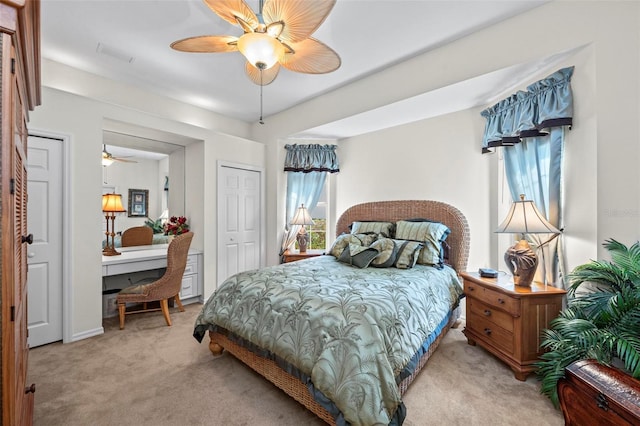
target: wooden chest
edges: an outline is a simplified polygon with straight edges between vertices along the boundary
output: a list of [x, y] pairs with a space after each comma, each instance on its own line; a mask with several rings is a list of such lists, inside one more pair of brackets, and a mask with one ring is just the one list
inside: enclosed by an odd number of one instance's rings
[[640, 381], [617, 369], [600, 364], [593, 360], [583, 360], [572, 363], [568, 366], [565, 373], [566, 378], [559, 381], [558, 386], [559, 397], [566, 425], [640, 425]]

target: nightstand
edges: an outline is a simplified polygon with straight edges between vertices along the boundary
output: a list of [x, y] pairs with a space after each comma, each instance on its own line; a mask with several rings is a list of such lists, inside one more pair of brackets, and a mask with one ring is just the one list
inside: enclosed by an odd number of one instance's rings
[[287, 263], [296, 261], [312, 257], [323, 255], [325, 252], [324, 250], [312, 249], [308, 249], [307, 251], [302, 253], [297, 250], [286, 250], [283, 255], [283, 263]]
[[544, 351], [540, 347], [542, 330], [549, 327], [550, 321], [557, 317], [561, 309], [565, 290], [533, 282], [530, 287], [515, 286], [510, 275], [500, 274], [498, 278], [483, 278], [477, 273], [461, 273], [464, 283], [464, 292], [466, 296], [466, 326], [463, 331], [470, 345], [479, 345], [510, 366], [517, 380], [524, 381], [528, 375], [536, 369], [533, 365]]

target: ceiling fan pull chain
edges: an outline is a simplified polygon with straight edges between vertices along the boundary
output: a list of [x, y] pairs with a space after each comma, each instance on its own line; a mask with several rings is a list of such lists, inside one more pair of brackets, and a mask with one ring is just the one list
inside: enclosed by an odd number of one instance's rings
[[263, 117], [263, 83], [262, 85], [263, 79], [262, 81], [263, 74], [263, 70], [264, 69], [260, 68], [260, 115], [259, 122], [260, 124], [264, 124]]

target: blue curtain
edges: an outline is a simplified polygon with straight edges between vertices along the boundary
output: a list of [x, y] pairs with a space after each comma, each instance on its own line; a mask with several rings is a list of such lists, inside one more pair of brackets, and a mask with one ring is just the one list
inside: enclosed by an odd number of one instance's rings
[[318, 144], [300, 145], [295, 144], [291, 145], [285, 145], [286, 153], [284, 169], [285, 172], [298, 172], [307, 173], [317, 171], [321, 171], [333, 173], [339, 172], [339, 168], [337, 156], [335, 152], [337, 145], [322, 145]]
[[570, 82], [574, 67], [568, 67], [557, 71], [546, 78], [528, 86], [526, 91], [520, 91], [484, 110], [481, 114], [486, 120], [485, 131], [482, 143], [482, 153], [492, 152], [491, 148], [501, 146], [512, 146], [518, 143], [524, 138], [549, 135], [547, 129], [555, 127], [569, 126], [572, 124], [573, 106]]
[[[533, 200], [536, 206], [549, 222], [559, 229], [563, 229], [562, 170], [564, 151], [564, 128], [549, 128], [549, 136], [523, 139], [521, 143], [503, 149], [505, 164], [505, 172], [512, 200], [519, 200], [519, 194], [525, 194], [526, 199]], [[529, 234], [528, 238], [537, 252], [540, 264], [537, 279], [564, 288], [564, 257], [561, 244], [561, 236], [554, 239], [552, 234]]]
[[[513, 201], [519, 200], [520, 193], [533, 201], [549, 222], [559, 229], [563, 229], [563, 202], [562, 185], [564, 146], [564, 126], [572, 125], [573, 103], [570, 81], [575, 67], [567, 67], [559, 70], [544, 79], [529, 85], [526, 92], [521, 90], [480, 113], [486, 120], [485, 132], [482, 143], [482, 153], [492, 152], [492, 148], [504, 146], [505, 172]], [[537, 278], [545, 282], [564, 288], [564, 257], [562, 247], [562, 235], [554, 239], [552, 235], [538, 234], [528, 234], [529, 238], [538, 252], [541, 268]]]
[[284, 170], [287, 174], [286, 221], [281, 247], [280, 256], [295, 242], [300, 226], [296, 225], [289, 225], [298, 207], [303, 203], [309, 211], [314, 209], [322, 192], [327, 173], [335, 173], [339, 171], [338, 159], [335, 152], [336, 145], [321, 145], [317, 144], [303, 145], [284, 145], [287, 151]]

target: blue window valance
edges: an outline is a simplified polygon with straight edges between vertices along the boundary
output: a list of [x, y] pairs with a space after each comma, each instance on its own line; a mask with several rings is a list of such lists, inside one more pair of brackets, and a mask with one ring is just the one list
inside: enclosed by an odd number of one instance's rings
[[529, 85], [526, 91], [520, 91], [482, 111], [481, 115], [486, 118], [485, 132], [482, 142], [482, 153], [492, 152], [491, 148], [501, 146], [511, 146], [521, 141], [522, 138], [541, 136], [548, 134], [543, 129], [572, 125], [573, 103], [570, 82], [574, 67], [568, 67], [559, 70], [544, 79]]
[[301, 145], [295, 144], [291, 145], [287, 144], [285, 148], [287, 152], [285, 158], [284, 171], [289, 172], [301, 172], [306, 173], [316, 171], [334, 173], [339, 172], [339, 168], [338, 159], [335, 150], [337, 145], [323, 145], [317, 144]]

